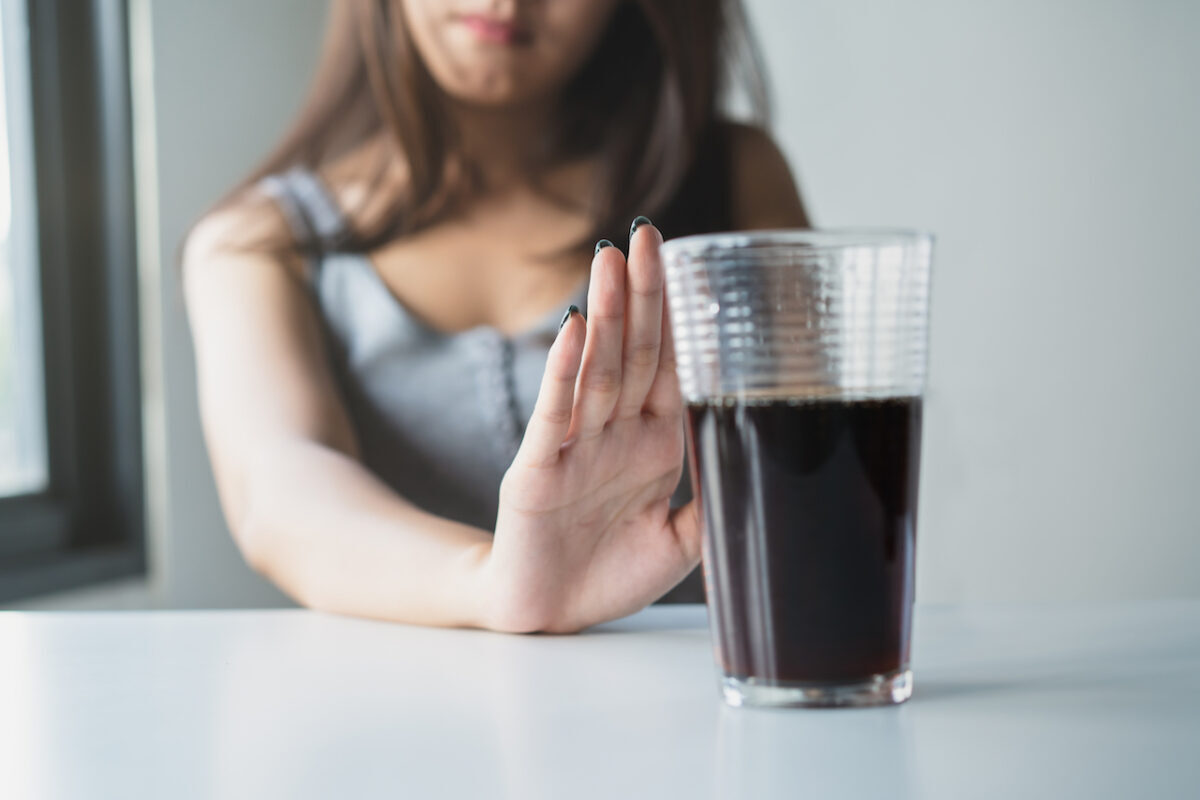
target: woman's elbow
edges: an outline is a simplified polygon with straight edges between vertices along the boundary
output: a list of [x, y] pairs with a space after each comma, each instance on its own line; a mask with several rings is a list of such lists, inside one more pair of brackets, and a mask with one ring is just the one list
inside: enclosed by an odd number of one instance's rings
[[304, 581], [297, 579], [304, 572], [287, 563], [287, 548], [281, 544], [273, 516], [251, 503], [241, 515], [230, 526], [233, 539], [246, 564], [255, 572], [269, 581], [296, 603], [307, 608], [319, 609], [322, 605], [313, 595], [312, 586], [306, 587]]
[[271, 579], [272, 567], [271, 549], [269, 545], [271, 529], [267, 516], [255, 503], [247, 499], [239, 513], [229, 515], [230, 532], [239, 551], [247, 565], [257, 573]]

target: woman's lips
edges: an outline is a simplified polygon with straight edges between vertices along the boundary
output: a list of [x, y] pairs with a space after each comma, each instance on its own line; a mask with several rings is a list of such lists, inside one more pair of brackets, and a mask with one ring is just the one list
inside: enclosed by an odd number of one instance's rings
[[475, 34], [480, 40], [491, 43], [511, 45], [516, 44], [527, 44], [531, 38], [529, 32], [521, 27], [515, 22], [479, 15], [466, 15], [459, 18], [459, 21]]

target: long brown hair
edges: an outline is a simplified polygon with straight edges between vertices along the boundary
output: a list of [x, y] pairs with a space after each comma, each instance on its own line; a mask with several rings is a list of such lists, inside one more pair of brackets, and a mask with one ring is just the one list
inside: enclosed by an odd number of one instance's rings
[[[626, 0], [616, 10], [594, 53], [566, 87], [553, 129], [547, 130], [540, 148], [543, 169], [579, 157], [594, 157], [598, 163], [593, 196], [575, 199], [593, 218], [595, 235], [614, 235], [636, 214], [651, 214], [668, 236], [728, 227], [726, 126], [719, 108], [732, 85], [740, 80], [756, 122], [767, 121], [767, 92], [760, 59], [748, 29], [740, 0]], [[405, 192], [385, 199], [383, 212], [355, 221], [336, 245], [340, 250], [366, 252], [433, 223], [470, 189], [471, 181], [449, 179], [458, 160], [457, 137], [436, 84], [417, 54], [397, 0], [335, 0], [316, 74], [298, 115], [271, 155], [225, 199], [229, 201], [265, 177], [297, 166], [317, 170], [381, 135], [388, 144], [380, 158], [403, 156], [408, 169]], [[381, 189], [382, 179], [372, 180], [365, 196]], [[386, 174], [383, 162], [371, 174]]]

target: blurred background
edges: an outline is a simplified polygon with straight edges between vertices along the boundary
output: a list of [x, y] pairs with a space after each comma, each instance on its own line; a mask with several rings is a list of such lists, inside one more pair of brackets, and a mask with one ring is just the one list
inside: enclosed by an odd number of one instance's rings
[[[1189, 0], [1015, 0], [1001, 4], [957, 0], [746, 0], [774, 87], [774, 134], [788, 155], [816, 224], [914, 226], [936, 232], [931, 355], [918, 530], [917, 600], [922, 603], [1085, 602], [1200, 596], [1200, 525], [1194, 491], [1200, 477], [1200, 357], [1195, 305], [1200, 293], [1200, 247], [1193, 232], [1200, 219], [1200, 3]], [[222, 519], [198, 421], [193, 358], [178, 280], [176, 250], [190, 223], [265, 154], [297, 106], [315, 61], [327, 4], [321, 0], [132, 0], [116, 15], [113, 3], [1, 1], [3, 64], [0, 143], [0, 608], [173, 608], [283, 605], [287, 599], [243, 565]], [[59, 462], [72, 465], [58, 477], [82, 499], [64, 506], [46, 492]], [[78, 70], [80, 52], [104, 68]], [[68, 265], [104, 264], [82, 277]], [[45, 8], [69, 9], [47, 22]]]

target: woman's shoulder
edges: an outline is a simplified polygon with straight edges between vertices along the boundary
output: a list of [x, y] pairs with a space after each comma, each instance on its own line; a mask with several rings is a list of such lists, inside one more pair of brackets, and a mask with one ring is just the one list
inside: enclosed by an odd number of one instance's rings
[[273, 263], [297, 276], [302, 275], [303, 263], [294, 233], [276, 200], [258, 186], [252, 186], [224, 202], [204, 215], [189, 231], [181, 247], [181, 265], [186, 276], [196, 272], [219, 268], [222, 263], [251, 259]]
[[722, 120], [719, 125], [731, 155], [735, 162], [744, 165], [751, 164], [772, 168], [786, 167], [787, 163], [781, 149], [768, 130], [759, 125], [735, 120]]
[[243, 189], [199, 220], [186, 237], [183, 247], [183, 264], [207, 262], [214, 257], [267, 253], [293, 268], [303, 268], [306, 249], [319, 243], [303, 241], [309, 234], [322, 235], [322, 231], [309, 231], [312, 226], [331, 228], [356, 227], [360, 216], [373, 214], [382, 195], [402, 191], [408, 177], [402, 163], [389, 155], [383, 142], [374, 138], [316, 167], [295, 166], [282, 168]]
[[761, 127], [745, 123], [729, 121], [721, 124], [727, 145], [731, 176], [730, 185], [734, 226], [739, 229], [791, 228], [809, 227], [810, 222], [787, 159], [782, 150], [769, 133]]

